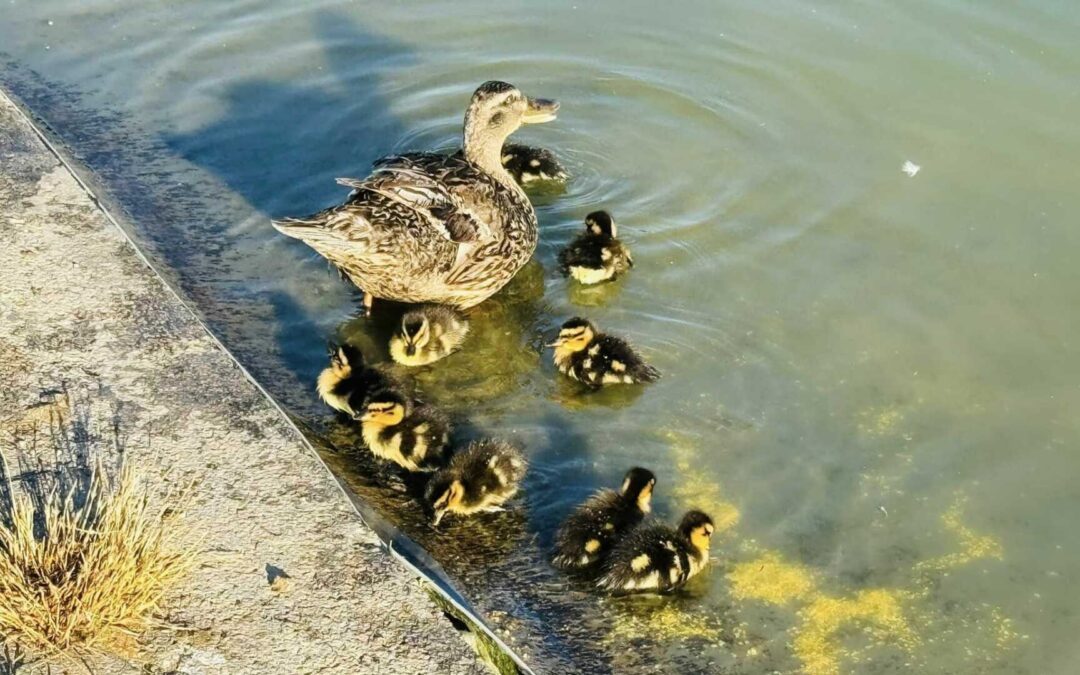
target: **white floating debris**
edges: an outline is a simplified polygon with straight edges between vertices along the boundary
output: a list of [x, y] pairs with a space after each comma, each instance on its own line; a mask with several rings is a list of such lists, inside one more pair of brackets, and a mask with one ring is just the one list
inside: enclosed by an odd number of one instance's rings
[[909, 177], [915, 177], [921, 168], [920, 166], [909, 160], [905, 161], [901, 168], [902, 172], [906, 174]]

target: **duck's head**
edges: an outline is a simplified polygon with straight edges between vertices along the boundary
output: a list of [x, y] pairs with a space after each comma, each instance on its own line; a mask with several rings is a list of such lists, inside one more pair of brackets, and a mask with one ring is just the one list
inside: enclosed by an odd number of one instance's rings
[[429, 483], [425, 491], [425, 495], [432, 512], [432, 525], [437, 527], [447, 513], [457, 508], [462, 504], [465, 492], [463, 482], [459, 479], [453, 478], [436, 474]]
[[617, 227], [615, 222], [611, 215], [606, 211], [600, 210], [588, 214], [585, 219], [585, 223], [587, 232], [595, 236], [603, 236], [613, 238], [617, 238]]
[[356, 418], [361, 422], [374, 424], [378, 426], [392, 426], [400, 423], [407, 413], [409, 405], [407, 397], [396, 391], [386, 389], [374, 393], [370, 395]]
[[567, 321], [561, 326], [557, 339], [546, 346], [569, 352], [577, 352], [586, 348], [596, 335], [597, 331], [595, 326], [589, 321], [580, 317], [576, 317]]
[[656, 479], [652, 472], [643, 468], [635, 467], [628, 470], [620, 489], [620, 494], [629, 499], [634, 500], [640, 510], [644, 513], [649, 513], [651, 509], [651, 498]]
[[480, 86], [473, 95], [465, 116], [464, 135], [464, 146], [467, 158], [486, 169], [502, 169], [501, 159], [504, 140], [524, 124], [544, 123], [554, 120], [559, 106], [557, 101], [527, 97], [513, 85], [499, 81], [489, 81]]
[[698, 510], [691, 510], [684, 515], [679, 526], [679, 533], [687, 539], [696, 550], [704, 552], [708, 551], [712, 536], [715, 530], [714, 524], [711, 518], [703, 512]]

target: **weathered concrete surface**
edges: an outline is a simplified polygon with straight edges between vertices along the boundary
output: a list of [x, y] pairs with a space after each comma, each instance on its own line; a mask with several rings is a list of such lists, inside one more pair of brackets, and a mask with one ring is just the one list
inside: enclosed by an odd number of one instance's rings
[[[98, 455], [134, 463], [151, 482], [157, 499], [171, 486], [193, 484], [185, 515], [195, 545], [206, 551], [205, 562], [169, 606], [168, 621], [180, 628], [153, 634], [139, 653], [124, 661], [107, 659], [93, 665], [97, 673], [471, 673], [485, 670], [410, 574], [383, 551], [375, 534], [362, 523], [326, 470], [284, 418], [134, 252], [130, 244], [32, 130], [15, 106], [0, 92], [0, 447], [8, 461], [79, 463]], [[292, 577], [285, 592], [272, 592], [267, 577], [276, 567]]]

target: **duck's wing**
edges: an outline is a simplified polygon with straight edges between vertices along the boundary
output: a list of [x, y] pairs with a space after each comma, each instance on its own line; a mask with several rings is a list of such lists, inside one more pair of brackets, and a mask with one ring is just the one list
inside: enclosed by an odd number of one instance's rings
[[373, 173], [366, 179], [338, 178], [338, 183], [354, 189], [347, 204], [361, 204], [378, 195], [413, 211], [421, 222], [425, 222], [439, 235], [455, 243], [475, 243], [491, 239], [490, 213], [477, 213], [474, 207], [478, 202], [469, 191], [484, 190], [486, 183], [472, 166], [458, 157], [423, 152], [384, 158], [375, 163]]
[[347, 271], [361, 261], [368, 265], [390, 265], [406, 250], [425, 250], [430, 252], [429, 266], [440, 266], [448, 268], [456, 256], [456, 247], [430, 223], [418, 217], [415, 210], [394, 199], [379, 193], [365, 192], [362, 196], [348, 203], [328, 208], [306, 217], [277, 219], [272, 221], [273, 226], [284, 234], [301, 240], [313, 247], [338, 267]]

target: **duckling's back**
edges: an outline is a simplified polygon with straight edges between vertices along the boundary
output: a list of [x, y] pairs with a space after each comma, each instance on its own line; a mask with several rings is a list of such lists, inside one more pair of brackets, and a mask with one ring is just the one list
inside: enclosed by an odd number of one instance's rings
[[552, 560], [554, 566], [568, 570], [588, 570], [594, 568], [605, 560], [620, 537], [640, 522], [644, 515], [635, 503], [613, 490], [605, 489], [595, 494], [573, 512], [562, 525], [556, 536], [556, 553]]
[[602, 588], [612, 591], [653, 590], [664, 591], [679, 587], [686, 581], [691, 571], [690, 560], [692, 553], [685, 539], [670, 527], [659, 523], [647, 523], [632, 530], [614, 546], [606, 564], [604, 574], [597, 583]]
[[454, 455], [450, 462], [450, 469], [468, 481], [468, 487], [483, 492], [498, 492], [517, 485], [524, 476], [527, 466], [526, 460], [520, 450], [507, 442], [496, 440], [485, 440], [475, 442], [464, 450]]

